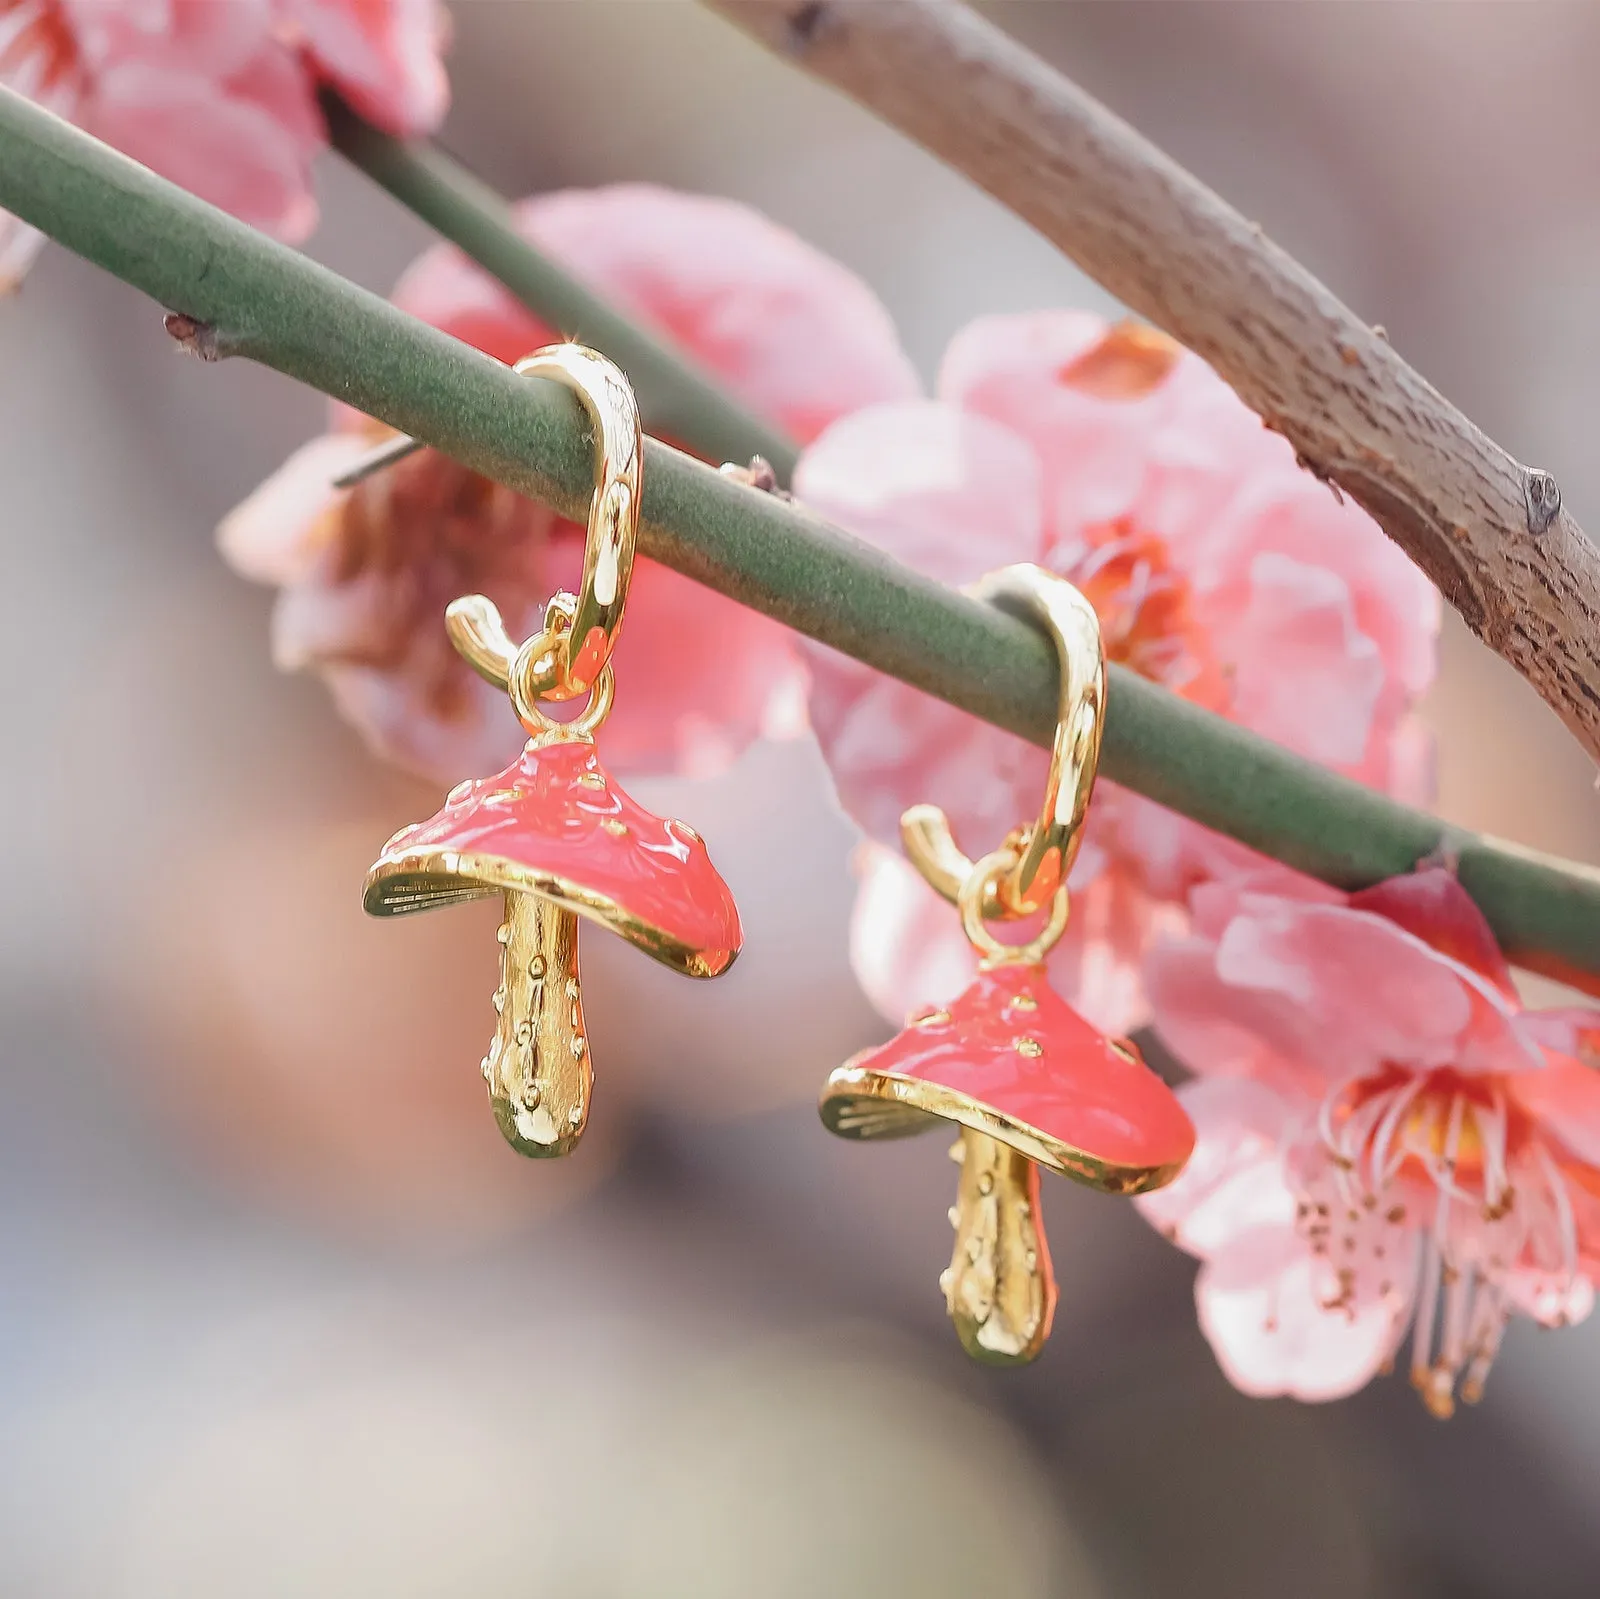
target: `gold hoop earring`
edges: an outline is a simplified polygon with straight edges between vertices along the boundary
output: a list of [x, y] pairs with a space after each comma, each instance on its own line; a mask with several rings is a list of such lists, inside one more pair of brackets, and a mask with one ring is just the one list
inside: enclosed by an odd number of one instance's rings
[[[654, 817], [622, 790], [599, 763], [594, 738], [612, 708], [614, 681], [610, 659], [621, 626], [633, 566], [640, 504], [643, 447], [637, 408], [624, 374], [592, 349], [561, 344], [518, 362], [517, 371], [558, 380], [576, 391], [592, 422], [597, 456], [581, 593], [551, 596], [540, 633], [520, 646], [509, 636], [497, 607], [482, 594], [461, 597], [447, 609], [446, 627], [457, 650], [484, 678], [504, 689], [530, 738], [519, 760], [502, 773], [456, 787], [437, 816], [395, 834], [367, 875], [363, 904], [373, 915], [394, 916], [498, 892], [505, 903], [495, 1039], [481, 1064], [497, 1123], [512, 1146], [528, 1156], [561, 1156], [575, 1148], [588, 1122], [592, 1077], [576, 960], [579, 917], [600, 924], [684, 975], [709, 979], [729, 969], [743, 943], [737, 908], [698, 834], [681, 822]], [[570, 721], [549, 716], [543, 703], [570, 701], [585, 693], [589, 703]]]
[[[956, 1235], [951, 1264], [941, 1278], [950, 1316], [967, 1353], [988, 1364], [1020, 1364], [1036, 1358], [1049, 1334], [1057, 1294], [1039, 1203], [1039, 1166], [1116, 1195], [1146, 1192], [1173, 1179], [1193, 1151], [1194, 1128], [1173, 1093], [1143, 1062], [1132, 1043], [1103, 1036], [1052, 990], [1043, 962], [1069, 925], [1068, 875], [1080, 843], [1096, 772], [1106, 692], [1103, 646], [1093, 608], [1066, 581], [1035, 566], [1016, 566], [987, 576], [973, 592], [1023, 612], [1050, 632], [1061, 667], [1060, 712], [1039, 819], [1014, 830], [1000, 847], [972, 862], [957, 845], [944, 812], [933, 804], [914, 807], [902, 817], [902, 838], [911, 861], [938, 892], [957, 905], [965, 933], [979, 959], [977, 980], [953, 1004], [916, 1013], [897, 1039], [853, 1058], [828, 1078], [818, 1108], [828, 1130], [851, 1139], [900, 1138], [948, 1122], [961, 1131], [951, 1155], [962, 1167], [952, 1214]], [[989, 931], [989, 921], [1018, 919], [1044, 911], [1046, 926], [1026, 943], [1006, 944]]]

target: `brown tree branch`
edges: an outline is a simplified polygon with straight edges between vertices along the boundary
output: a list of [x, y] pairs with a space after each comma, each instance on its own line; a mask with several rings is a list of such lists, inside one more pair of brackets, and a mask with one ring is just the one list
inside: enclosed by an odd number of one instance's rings
[[1600, 758], [1600, 553], [1562, 507], [1554, 478], [1517, 462], [1471, 423], [1302, 266], [1185, 170], [1059, 73], [957, 0], [707, 0], [743, 30], [849, 95], [954, 167], [1043, 233], [1110, 292], [1209, 361], [1316, 474], [1351, 494], [1429, 576], [1475, 634], [1511, 664], [1560, 715], [1591, 755]]

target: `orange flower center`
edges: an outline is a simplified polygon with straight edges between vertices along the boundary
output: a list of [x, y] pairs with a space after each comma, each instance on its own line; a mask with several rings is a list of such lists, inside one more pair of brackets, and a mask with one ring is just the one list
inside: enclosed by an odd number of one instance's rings
[[1210, 710], [1223, 712], [1228, 700], [1228, 681], [1212, 650], [1209, 636], [1194, 615], [1191, 584], [1186, 574], [1174, 564], [1163, 539], [1137, 529], [1127, 517], [1088, 530], [1089, 549], [1065, 575], [1087, 596], [1099, 616], [1108, 658]]
[[1363, 1178], [1374, 1192], [1398, 1179], [1414, 1178], [1448, 1185], [1481, 1203], [1485, 1219], [1494, 1219], [1511, 1207], [1511, 1191], [1507, 1168], [1527, 1142], [1530, 1127], [1495, 1077], [1469, 1076], [1447, 1069], [1420, 1074], [1393, 1067], [1332, 1094], [1324, 1107], [1323, 1139], [1337, 1162]]
[[1056, 375], [1059, 383], [1106, 400], [1134, 400], [1144, 397], [1164, 382], [1183, 353], [1180, 345], [1158, 330], [1127, 319], [1111, 327], [1096, 345], [1061, 368]]
[[[1087, 530], [1088, 551], [1066, 575], [1090, 600], [1100, 617], [1107, 657], [1208, 709], [1222, 712], [1229, 698], [1226, 675], [1214, 658], [1206, 631], [1195, 619], [1189, 576], [1174, 563], [1164, 540], [1140, 529], [1126, 516]], [[1055, 375], [1058, 384], [1103, 401], [1133, 403], [1145, 399], [1167, 381], [1184, 350], [1161, 331], [1126, 319], [1110, 328], [1096, 344], [1061, 367]]]

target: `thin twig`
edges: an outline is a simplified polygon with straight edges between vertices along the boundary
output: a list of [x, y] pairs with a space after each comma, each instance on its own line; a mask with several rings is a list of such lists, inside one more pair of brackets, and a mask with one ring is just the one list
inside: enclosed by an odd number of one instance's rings
[[382, 441], [332, 479], [333, 487], [341, 489], [350, 489], [425, 448], [422, 441], [402, 435]]
[[[11, 92], [0, 89], [0, 205], [193, 322], [216, 329], [220, 348], [273, 367], [447, 452], [467, 466], [574, 517], [584, 515], [592, 490], [590, 447], [581, 412], [563, 388], [528, 380], [227, 216]], [[1353, 889], [1407, 870], [1424, 855], [1447, 849], [1509, 956], [1524, 965], [1600, 988], [1600, 873], [1458, 830], [1305, 761], [1114, 666], [1102, 758], [1106, 776], [1330, 883]], [[1048, 746], [1055, 731], [1056, 669], [1053, 649], [1028, 625], [923, 577], [784, 500], [652, 440], [647, 441], [640, 541], [644, 552], [746, 605], [1033, 742]]]
[[706, 0], [748, 34], [849, 95], [958, 170], [1038, 229], [1109, 291], [1208, 360], [1318, 476], [1348, 492], [1425, 571], [1470, 628], [1537, 689], [1593, 757], [1600, 757], [1600, 554], [1562, 507], [1554, 477], [1518, 463], [1470, 422], [1301, 265], [1184, 169], [1066, 78], [957, 0]]
[[366, 123], [334, 96], [324, 95], [323, 106], [335, 147], [351, 162], [495, 277], [558, 335], [596, 347], [628, 372], [647, 426], [711, 461], [744, 460], [758, 454], [772, 462], [782, 481], [788, 482], [799, 448], [778, 426], [756, 417], [716, 381], [669, 344], [629, 319], [518, 234], [507, 202], [449, 156], [431, 144], [407, 144]]

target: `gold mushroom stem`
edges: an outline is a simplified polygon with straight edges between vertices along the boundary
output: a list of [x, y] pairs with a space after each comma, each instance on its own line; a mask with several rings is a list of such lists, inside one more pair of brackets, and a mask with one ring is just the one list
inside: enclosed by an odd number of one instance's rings
[[593, 1082], [582, 1012], [577, 953], [578, 919], [574, 913], [528, 892], [505, 893], [506, 915], [498, 934], [502, 949], [501, 983], [493, 999], [498, 1016], [496, 1036], [482, 1065], [496, 1119], [505, 1138], [519, 1153], [538, 1158], [562, 1156], [574, 1149], [586, 1125]]
[[1039, 1207], [1038, 1167], [1019, 1151], [989, 1135], [965, 1127], [949, 1154], [961, 1165], [957, 1201], [950, 1214], [956, 1232], [952, 1264], [940, 1278], [949, 1313], [963, 1347], [975, 1360], [994, 1365], [1022, 1365], [1036, 1358], [1049, 1335], [1057, 1294]]

